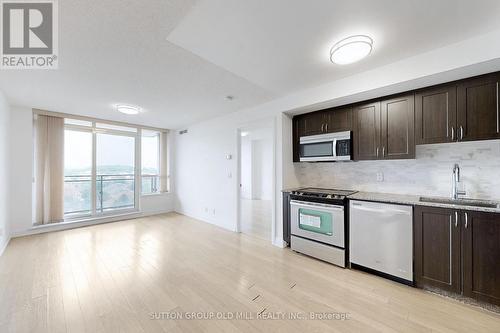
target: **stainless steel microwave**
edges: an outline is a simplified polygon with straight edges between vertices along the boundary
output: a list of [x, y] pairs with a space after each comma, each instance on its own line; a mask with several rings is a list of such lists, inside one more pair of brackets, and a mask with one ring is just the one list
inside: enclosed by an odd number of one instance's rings
[[299, 150], [300, 162], [314, 162], [337, 161], [347, 161], [351, 160], [352, 140], [351, 131], [340, 132], [310, 136], [300, 137]]

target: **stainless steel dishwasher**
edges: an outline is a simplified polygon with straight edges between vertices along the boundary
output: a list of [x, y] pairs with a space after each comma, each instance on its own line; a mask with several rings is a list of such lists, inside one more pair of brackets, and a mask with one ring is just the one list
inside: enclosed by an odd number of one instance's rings
[[413, 226], [413, 206], [389, 204], [350, 200], [350, 260], [351, 264], [362, 266], [409, 282], [413, 282]]

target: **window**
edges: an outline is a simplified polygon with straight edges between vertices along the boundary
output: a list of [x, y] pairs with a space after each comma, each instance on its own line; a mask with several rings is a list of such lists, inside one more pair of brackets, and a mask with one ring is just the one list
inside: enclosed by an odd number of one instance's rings
[[64, 219], [72, 219], [84, 216], [93, 216], [113, 213], [119, 211], [137, 209], [137, 185], [136, 164], [138, 160], [136, 154], [136, 143], [138, 132], [137, 128], [118, 126], [98, 123], [90, 121], [75, 120], [67, 118], [65, 120], [64, 167]]
[[92, 211], [92, 131], [87, 131], [65, 129], [64, 138], [65, 141], [64, 146], [64, 212], [65, 216], [84, 215], [90, 215]]
[[135, 137], [103, 133], [96, 133], [96, 211], [99, 213], [122, 209], [130, 209], [135, 207]]
[[142, 194], [151, 194], [160, 192], [160, 133], [155, 131], [143, 130], [142, 135], [141, 159], [142, 163]]
[[132, 125], [83, 117], [71, 118], [43, 111], [34, 111], [34, 182], [33, 193], [36, 207], [33, 221], [35, 225], [119, 214], [140, 210], [140, 196], [166, 192], [168, 187], [166, 143], [166, 131], [150, 129]]

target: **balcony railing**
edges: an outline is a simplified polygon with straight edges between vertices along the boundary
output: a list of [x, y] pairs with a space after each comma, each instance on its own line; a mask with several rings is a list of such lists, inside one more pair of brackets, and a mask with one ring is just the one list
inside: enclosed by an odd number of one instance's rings
[[[96, 175], [96, 212], [101, 213], [114, 210], [135, 208], [135, 175], [131, 174], [126, 174], [114, 175], [109, 174], [105, 175]], [[89, 175], [73, 175], [65, 177], [64, 202], [65, 216], [78, 215], [90, 215], [92, 211], [92, 177]], [[142, 194], [158, 193], [159, 185], [159, 175], [142, 175]]]

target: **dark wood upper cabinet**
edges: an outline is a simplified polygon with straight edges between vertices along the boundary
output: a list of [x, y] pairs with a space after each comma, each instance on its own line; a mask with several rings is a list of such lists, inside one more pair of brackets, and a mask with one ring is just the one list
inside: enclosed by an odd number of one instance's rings
[[412, 93], [409, 95], [405, 95], [382, 101], [358, 106], [353, 109], [353, 152], [355, 160], [396, 159], [414, 158], [415, 154], [414, 129], [414, 97]]
[[465, 295], [471, 297], [487, 302], [500, 305], [500, 214], [487, 213], [483, 212], [463, 212], [464, 225], [463, 242], [463, 252], [464, 274], [463, 291]]
[[[500, 139], [500, 72], [489, 74], [422, 89], [385, 100], [348, 105], [315, 112], [299, 116], [294, 124], [294, 145], [299, 145], [299, 137], [349, 130], [353, 131], [353, 160], [398, 159], [415, 158], [415, 145], [493, 139]], [[298, 161], [297, 147], [294, 147], [294, 161]]]
[[353, 109], [354, 126], [353, 127], [353, 152], [355, 160], [371, 160], [378, 159], [380, 155], [380, 132], [381, 128], [380, 121], [380, 102], [372, 103], [358, 106]]
[[325, 112], [326, 120], [325, 118], [326, 124], [326, 132], [328, 133], [344, 131], [348, 131], [352, 130], [352, 108], [348, 107], [348, 108], [337, 109]]
[[427, 144], [453, 142], [457, 137], [456, 114], [457, 110], [456, 103], [456, 85], [449, 85], [447, 86], [441, 86], [418, 91], [415, 96], [415, 136], [416, 144]]
[[458, 102], [457, 105], [457, 125], [458, 131], [457, 135], [459, 139], [464, 141], [490, 139], [500, 138], [499, 90], [500, 74], [492, 74], [462, 81], [458, 84], [457, 93]]
[[384, 159], [396, 159], [415, 158], [414, 125], [414, 95], [411, 94], [387, 100], [381, 101], [381, 144], [382, 148], [381, 157]]
[[292, 121], [293, 127], [293, 162], [300, 162], [299, 151], [299, 147], [300, 137], [313, 135], [317, 135], [342, 131], [348, 131], [352, 130], [352, 108], [348, 107], [347, 108], [331, 109], [305, 114], [294, 117]]
[[319, 112], [315, 112], [302, 115], [298, 116], [298, 131], [299, 137], [313, 135], [317, 135], [325, 133], [326, 116], [325, 112], [321, 111]]
[[458, 212], [450, 209], [416, 206], [414, 210], [414, 256], [415, 282], [418, 287], [433, 287], [452, 292], [460, 292], [461, 285], [460, 274], [461, 270], [460, 265], [461, 261], [460, 248], [460, 224]]
[[300, 162], [299, 149], [299, 136], [300, 138], [299, 131], [299, 117], [294, 117], [292, 120], [292, 156], [293, 162]]

